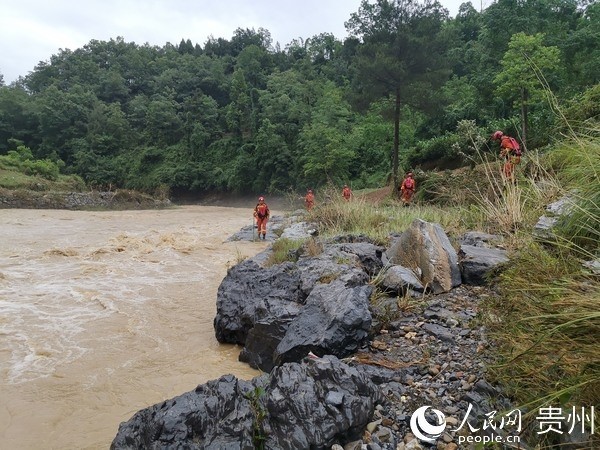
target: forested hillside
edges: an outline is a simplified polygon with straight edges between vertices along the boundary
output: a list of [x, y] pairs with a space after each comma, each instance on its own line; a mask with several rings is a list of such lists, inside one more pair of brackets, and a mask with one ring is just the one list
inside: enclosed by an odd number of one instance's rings
[[160, 47], [127, 42], [118, 36], [108, 42], [92, 40], [83, 48], [60, 51], [7, 87], [0, 76], [0, 156], [26, 146], [35, 159], [53, 161], [63, 173], [80, 175], [89, 185], [123, 187], [151, 192], [167, 189], [176, 194], [211, 191], [264, 193], [316, 188], [328, 182], [351, 183], [356, 188], [379, 186], [397, 178], [397, 172], [410, 168], [449, 168], [467, 164], [475, 142], [488, 152], [485, 140], [474, 141], [472, 136], [488, 137], [495, 128], [519, 137], [528, 150], [544, 147], [560, 134], [564, 121], [557, 121], [554, 107], [559, 104], [573, 127], [600, 116], [600, 3], [586, 0], [499, 0], [481, 12], [466, 2], [454, 18], [437, 2], [404, 0], [364, 2], [345, 24], [351, 36], [342, 41], [326, 33], [274, 47], [269, 31], [238, 28], [230, 39], [211, 38], [203, 44], [185, 40]]

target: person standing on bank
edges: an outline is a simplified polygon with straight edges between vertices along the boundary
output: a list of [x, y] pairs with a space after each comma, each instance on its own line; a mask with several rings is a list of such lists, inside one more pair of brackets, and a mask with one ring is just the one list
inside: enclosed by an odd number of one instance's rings
[[342, 195], [343, 197], [346, 201], [350, 201], [350, 200], [352, 196], [352, 192], [350, 188], [346, 185], [345, 184], [342, 191]]
[[416, 184], [413, 178], [413, 172], [408, 172], [400, 187], [401, 195], [401, 199], [404, 205], [405, 206], [409, 206], [411, 202], [415, 192], [416, 188]]
[[309, 189], [305, 197], [305, 204], [307, 211], [311, 211], [314, 206], [315, 200], [315, 198], [312, 190]]
[[258, 198], [258, 202], [254, 209], [254, 216], [256, 220], [258, 230], [258, 234], [259, 238], [266, 239], [266, 229], [268, 220], [270, 215], [270, 211], [268, 206], [265, 202], [262, 196]]

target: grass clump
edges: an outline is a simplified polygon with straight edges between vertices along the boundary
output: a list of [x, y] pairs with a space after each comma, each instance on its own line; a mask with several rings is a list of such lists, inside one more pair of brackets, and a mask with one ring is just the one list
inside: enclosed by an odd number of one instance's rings
[[[490, 374], [532, 415], [542, 406], [553, 406], [565, 409], [595, 406], [600, 404], [600, 287], [598, 274], [586, 269], [582, 264], [585, 259], [598, 259], [600, 246], [600, 183], [596, 180], [600, 166], [600, 142], [596, 139], [573, 139], [561, 143], [547, 157], [541, 166], [545, 171], [531, 173], [556, 174], [541, 181], [539, 177], [531, 176], [518, 186], [532, 198], [529, 208], [535, 209], [537, 216], [549, 198], [546, 194], [553, 192], [556, 198], [567, 195], [573, 199], [566, 214], [562, 216], [556, 229], [557, 239], [550, 243], [533, 242], [529, 232], [517, 235], [516, 246], [519, 250], [512, 259], [510, 267], [501, 275], [498, 287], [502, 298], [501, 302], [485, 304], [485, 310], [499, 320], [489, 320], [488, 326], [500, 357], [500, 363], [490, 368]], [[540, 448], [553, 448], [557, 443], [540, 436]], [[531, 195], [533, 185], [547, 187], [543, 195]], [[600, 424], [596, 415], [596, 430]]]
[[597, 255], [600, 248], [600, 138], [590, 139], [583, 138], [568, 141], [559, 146], [553, 156], [553, 161], [565, 186], [565, 191], [569, 193], [574, 203], [568, 214], [563, 216], [559, 225], [559, 232], [564, 241], [570, 243], [572, 248], [580, 253], [588, 253], [592, 256]]
[[567, 248], [552, 249], [531, 241], [513, 261], [510, 268], [500, 275], [499, 290], [501, 300], [491, 300], [483, 306], [494, 320], [488, 320], [486, 324], [490, 332], [490, 336], [497, 346], [494, 350], [499, 355], [499, 363], [490, 368], [490, 375], [524, 408], [534, 414], [540, 406], [575, 407], [600, 405], [600, 287], [596, 279], [584, 270]]
[[271, 249], [272, 251], [265, 265], [268, 267], [288, 261], [293, 262], [297, 261], [299, 256], [299, 250], [305, 242], [304, 240], [295, 240], [284, 238], [280, 238], [274, 242]]

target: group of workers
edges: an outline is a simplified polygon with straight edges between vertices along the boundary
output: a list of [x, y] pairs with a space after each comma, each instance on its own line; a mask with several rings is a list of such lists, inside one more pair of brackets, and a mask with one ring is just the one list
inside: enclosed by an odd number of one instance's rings
[[[500, 141], [500, 156], [504, 161], [502, 169], [502, 174], [505, 179], [515, 182], [515, 166], [521, 162], [521, 153], [519, 144], [515, 139], [505, 134], [501, 131], [495, 131], [490, 138], [495, 141]], [[270, 214], [269, 208], [261, 195], [254, 210], [254, 215], [260, 239], [266, 239], [266, 227]], [[404, 206], [409, 206], [414, 196], [416, 189], [416, 183], [412, 172], [409, 171], [398, 188], [400, 198]], [[311, 211], [315, 204], [315, 197], [312, 189], [308, 189], [304, 199], [306, 210]], [[346, 201], [350, 201], [353, 195], [352, 191], [348, 185], [344, 185], [341, 194], [342, 198]]]

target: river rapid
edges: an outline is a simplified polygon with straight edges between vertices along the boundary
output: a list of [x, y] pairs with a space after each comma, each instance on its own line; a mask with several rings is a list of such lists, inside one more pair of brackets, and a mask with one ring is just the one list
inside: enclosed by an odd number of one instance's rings
[[199, 384], [229, 373], [248, 380], [259, 373], [238, 361], [239, 347], [219, 344], [214, 337], [213, 322], [217, 289], [229, 267], [267, 247], [265, 242], [224, 242], [228, 237], [252, 222], [251, 205], [246, 208], [207, 206], [184, 206], [161, 210], [91, 212], [87, 211], [3, 209], [0, 215], [0, 449], [108, 449], [120, 423], [128, 419], [138, 410], [193, 389]]

